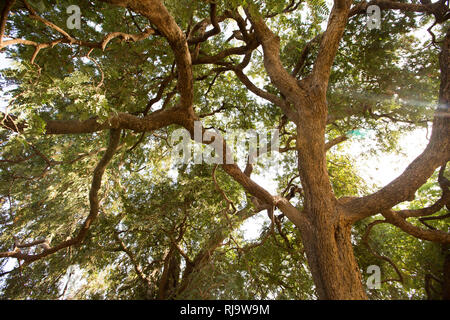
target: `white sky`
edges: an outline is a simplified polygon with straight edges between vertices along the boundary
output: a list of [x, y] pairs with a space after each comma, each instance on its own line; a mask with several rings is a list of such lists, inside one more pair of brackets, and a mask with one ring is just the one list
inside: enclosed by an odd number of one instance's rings
[[364, 140], [357, 143], [348, 144], [345, 149], [353, 156], [359, 158], [354, 164], [357, 168], [360, 174], [367, 182], [374, 183], [380, 187], [385, 185], [390, 182], [403, 172], [410, 163], [419, 155], [423, 152], [428, 142], [426, 129], [416, 129], [418, 130], [403, 134], [399, 140], [399, 144], [402, 148], [403, 154], [383, 153], [368, 158], [362, 157], [368, 148], [368, 146]]

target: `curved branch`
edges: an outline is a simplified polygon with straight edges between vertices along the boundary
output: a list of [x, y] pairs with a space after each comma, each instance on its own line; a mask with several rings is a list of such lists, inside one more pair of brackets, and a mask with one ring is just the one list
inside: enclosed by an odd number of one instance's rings
[[348, 137], [344, 135], [342, 136], [340, 136], [332, 140], [328, 141], [325, 145], [325, 150], [327, 151], [336, 145], [337, 145], [349, 139], [348, 138]]
[[120, 251], [123, 251], [129, 258], [134, 268], [136, 273], [142, 282], [146, 285], [150, 286], [151, 284], [151, 279], [146, 276], [142, 269], [140, 265], [137, 261], [134, 255], [131, 251], [132, 250], [128, 249], [122, 239], [120, 239], [119, 234], [115, 231], [114, 236], [114, 237], [116, 241], [119, 245], [120, 247]]
[[[248, 192], [259, 200], [268, 205], [278, 207], [285, 215], [289, 219], [297, 226], [302, 229], [309, 226], [309, 223], [299, 210], [292, 205], [286, 198], [272, 195], [265, 189], [255, 182], [234, 163], [229, 165], [226, 160], [232, 154], [228, 147], [225, 140], [220, 134], [214, 137], [214, 143], [220, 143], [223, 147], [224, 152], [223, 153], [222, 169], [228, 174]], [[201, 130], [203, 137], [203, 134], [206, 129], [202, 126], [199, 128], [195, 128], [194, 121], [188, 120], [184, 125], [191, 135], [192, 139], [196, 140], [195, 130]], [[201, 141], [196, 141], [199, 143], [203, 143], [207, 144], [209, 142]]]
[[6, 0], [6, 4], [5, 2], [1, 15], [0, 20], [0, 48], [1, 48], [3, 40], [4, 33], [5, 31], [7, 18], [11, 9], [15, 2], [15, 0]]
[[[128, 129], [137, 132], [146, 132], [155, 130], [173, 124], [182, 124], [187, 117], [186, 112], [179, 107], [175, 107], [167, 110], [159, 110], [147, 115], [144, 117], [140, 117], [126, 113], [117, 113], [101, 124], [97, 118], [91, 118], [87, 120], [47, 120], [45, 128], [47, 134], [76, 134], [91, 133], [111, 129]], [[16, 117], [12, 115], [5, 115], [5, 120], [0, 123], [0, 126], [9, 130], [16, 132], [22, 132], [27, 127], [27, 123], [15, 123]]]
[[228, 48], [212, 56], [204, 55], [201, 56], [196, 58], [193, 62], [194, 65], [203, 64], [212, 64], [217, 63], [228, 57], [232, 55], [246, 55], [247, 53], [252, 51], [257, 48], [258, 44], [256, 41], [253, 40], [244, 46]]
[[[271, 31], [263, 19], [260, 15], [252, 15], [247, 9], [247, 13], [255, 30], [256, 35], [258, 42], [263, 46], [264, 60], [264, 66], [270, 78], [273, 83], [287, 99], [291, 104], [299, 104], [298, 97], [305, 97], [306, 93], [299, 86], [296, 79], [285, 69], [281, 61], [280, 54], [280, 38]], [[293, 108], [292, 113], [298, 114]]]
[[243, 69], [239, 66], [233, 66], [230, 64], [226, 64], [227, 68], [235, 73], [237, 77], [246, 87], [249, 90], [256, 95], [272, 103], [281, 108], [284, 113], [289, 119], [295, 123], [297, 123], [297, 115], [295, 111], [290, 107], [286, 101], [281, 98], [258, 87], [251, 81], [243, 71]]
[[425, 222], [425, 221], [436, 220], [440, 220], [448, 218], [450, 218], [450, 213], [444, 215], [438, 216], [427, 217], [419, 218], [419, 221], [430, 229], [435, 230], [436, 230], [436, 228], [432, 226]]
[[102, 0], [100, 1], [127, 8], [146, 17], [161, 33], [168, 41], [174, 53], [177, 66], [178, 81], [177, 84], [180, 95], [180, 105], [184, 108], [189, 110], [193, 113], [192, 107], [193, 101], [193, 82], [192, 61], [186, 37], [178, 25], [161, 0]]
[[[86, 237], [90, 227], [98, 215], [99, 209], [99, 205], [98, 192], [100, 188], [103, 175], [106, 168], [118, 148], [120, 139], [120, 130], [111, 130], [108, 147], [102, 158], [94, 170], [91, 188], [89, 193], [90, 213], [84, 221], [77, 235], [53, 247], [49, 247], [39, 254], [34, 254], [32, 255], [20, 252], [20, 246], [16, 246], [15, 250], [8, 252], [0, 252], [0, 258], [16, 258], [24, 261], [28, 264], [68, 247], [82, 243]], [[38, 241], [32, 243], [24, 246], [36, 245]]]
[[397, 274], [399, 278], [397, 279], [389, 279], [383, 280], [383, 282], [392, 281], [396, 281], [402, 283], [403, 283], [403, 276], [399, 269], [393, 261], [388, 257], [382, 255], [378, 253], [370, 246], [369, 241], [369, 237], [371, 229], [376, 225], [384, 223], [388, 223], [387, 222], [386, 220], [375, 220], [367, 226], [366, 232], [363, 236], [362, 240], [363, 242], [371, 253], [377, 258], [383, 260], [387, 262], [393, 267]]
[[321, 33], [308, 42], [306, 44], [303, 48], [299, 58], [292, 72], [292, 76], [297, 77], [298, 74], [302, 71], [304, 67], [309, 53], [313, 47], [317, 42], [320, 42], [323, 36], [323, 33]]
[[[159, 33], [151, 28], [147, 28], [139, 34], [129, 34], [121, 32], [112, 32], [108, 34], [99, 42], [90, 42], [77, 39], [61, 28], [50, 21], [38, 15], [36, 11], [25, 1], [24, 2], [25, 6], [29, 12], [32, 19], [39, 21], [48, 27], [54, 30], [62, 35], [62, 37], [58, 39], [45, 43], [40, 43], [24, 39], [12, 39], [4, 41], [2, 40], [4, 31], [4, 27], [0, 29], [1, 33], [0, 44], [0, 49], [10, 45], [19, 44], [34, 46], [35, 50], [31, 58], [31, 63], [34, 64], [34, 61], [41, 49], [51, 48], [60, 43], [71, 44], [87, 47], [92, 49], [97, 48], [104, 50], [110, 41], [116, 38], [120, 38], [125, 41], [131, 41], [135, 42], [143, 40], [147, 38], [151, 35], [155, 35]], [[6, 23], [7, 12], [1, 17], [3, 17], [1, 24]]]
[[212, 26], [213, 24], [213, 28], [209, 31], [204, 33], [196, 38], [190, 39], [188, 40], [189, 44], [195, 44], [206, 41], [209, 38], [220, 33], [221, 29], [217, 18], [217, 4], [213, 2], [211, 3], [210, 4], [210, 20], [206, 22], [211, 22]]
[[438, 230], [426, 230], [415, 226], [408, 222], [403, 218], [390, 209], [391, 210], [386, 210], [381, 212], [384, 217], [385, 217], [386, 221], [398, 227], [405, 232], [419, 239], [426, 240], [443, 244], [450, 244], [450, 233], [445, 232]]
[[353, 199], [347, 202], [344, 206], [350, 219], [356, 221], [389, 209], [401, 202], [414, 199], [416, 190], [425, 183], [438, 167], [450, 160], [450, 112], [448, 104], [450, 96], [450, 29], [447, 32], [440, 56], [441, 82], [440, 89], [439, 104], [434, 116], [432, 134], [429, 143], [423, 153], [416, 158], [406, 169], [400, 176], [380, 190], [368, 196]]

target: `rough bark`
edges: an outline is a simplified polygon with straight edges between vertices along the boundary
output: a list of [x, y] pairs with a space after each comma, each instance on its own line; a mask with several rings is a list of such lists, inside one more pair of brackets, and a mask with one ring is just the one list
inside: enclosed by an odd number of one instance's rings
[[175, 295], [177, 288], [179, 279], [180, 269], [181, 257], [179, 253], [173, 245], [169, 251], [164, 263], [164, 269], [161, 277], [159, 281], [158, 296], [159, 300], [171, 299]]
[[304, 193], [304, 210], [290, 215], [296, 217], [300, 216], [304, 217], [296, 223], [302, 235], [302, 239], [319, 299], [365, 299], [366, 295], [361, 280], [361, 276], [354, 256], [350, 238], [351, 224], [343, 215], [332, 190], [326, 164], [326, 155], [325, 132], [328, 109], [326, 99], [326, 93], [330, 71], [338, 46], [344, 30], [351, 1], [335, 1], [326, 31], [323, 36], [311, 77], [298, 83], [282, 66], [279, 56], [279, 40], [269, 29], [261, 18], [252, 17], [252, 20], [259, 40], [263, 46], [265, 67], [273, 83], [294, 106], [297, 128], [297, 137], [298, 169]]
[[[298, 157], [298, 167], [304, 193], [304, 214], [309, 222], [307, 226], [301, 225], [300, 229], [304, 246], [318, 295], [320, 299], [365, 299], [366, 295], [361, 280], [361, 275], [354, 255], [350, 237], [351, 227], [351, 222], [345, 218], [333, 193], [326, 166], [325, 139], [325, 122], [317, 119], [324, 119], [324, 117], [318, 117], [311, 112], [300, 112], [301, 123], [298, 129], [297, 147]], [[316, 98], [316, 107], [325, 102]]]
[[343, 299], [350, 300], [367, 298], [364, 289], [359, 268], [354, 256], [353, 249], [350, 239], [351, 231], [351, 224], [345, 221], [338, 219], [328, 221], [318, 221], [312, 224], [312, 228], [308, 230], [302, 230], [302, 240], [319, 299]]

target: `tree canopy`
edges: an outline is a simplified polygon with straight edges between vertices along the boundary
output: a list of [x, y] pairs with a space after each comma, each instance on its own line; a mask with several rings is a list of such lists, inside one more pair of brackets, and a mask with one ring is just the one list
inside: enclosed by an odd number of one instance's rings
[[[448, 0], [429, 1], [403, 0], [333, 0], [221, 0], [151, 0], [57, 1], [7, 0], [2, 3], [0, 26], [0, 51], [11, 62], [0, 70], [1, 94], [9, 100], [0, 114], [0, 297], [7, 299], [438, 299], [450, 299], [450, 173], [449, 60], [450, 41]], [[252, 163], [253, 152], [234, 148], [234, 163], [173, 162], [177, 141], [172, 138], [181, 127], [196, 143], [196, 148], [206, 148], [213, 140], [197, 141], [196, 128], [204, 135], [216, 131], [214, 142], [229, 151], [230, 142], [223, 138], [225, 132], [267, 132], [275, 129], [279, 134], [279, 151], [261, 155]], [[361, 177], [355, 165], [359, 160], [348, 153], [345, 147], [363, 142], [359, 138], [370, 132], [371, 145], [367, 156], [402, 150], [400, 135], [423, 128], [430, 131], [429, 144], [401, 175], [385, 186], [376, 186]], [[380, 28], [368, 28], [367, 11], [370, 5], [380, 8]], [[381, 286], [368, 289], [369, 266], [380, 266]], [[247, 237], [242, 226], [250, 226], [260, 234], [255, 239]], [[254, 177], [266, 174], [273, 185], [265, 185]]]

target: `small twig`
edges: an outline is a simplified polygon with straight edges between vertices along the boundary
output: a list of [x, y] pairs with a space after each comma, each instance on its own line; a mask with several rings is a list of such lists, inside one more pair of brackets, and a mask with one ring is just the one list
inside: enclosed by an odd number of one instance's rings
[[386, 220], [375, 220], [368, 225], [365, 233], [362, 239], [364, 244], [365, 244], [369, 251], [376, 257], [387, 262], [393, 267], [397, 274], [399, 278], [397, 279], [387, 279], [382, 282], [392, 281], [396, 281], [399, 282], [403, 284], [403, 277], [399, 269], [393, 261], [389, 258], [378, 253], [370, 246], [369, 241], [369, 235], [372, 228], [376, 225], [384, 223], [388, 223], [387, 222]]
[[218, 191], [220, 192], [227, 203], [227, 209], [228, 211], [231, 206], [232, 210], [231, 214], [233, 214], [237, 211], [235, 206], [233, 202], [229, 199], [225, 193], [220, 187], [216, 179], [215, 172], [218, 166], [217, 164], [216, 164], [213, 169], [212, 173], [212, 177], [215, 185]]
[[101, 87], [103, 85], [104, 79], [104, 74], [103, 70], [101, 66], [94, 58], [90, 57], [90, 55], [94, 49], [95, 48], [91, 48], [88, 53], [83, 57], [85, 57], [91, 61], [97, 66], [99, 70], [101, 75], [101, 79], [99, 83], [98, 83], [96, 87], [97, 89]]

